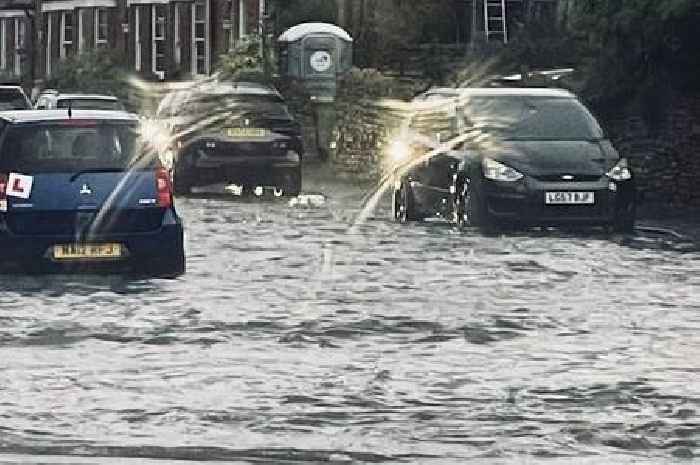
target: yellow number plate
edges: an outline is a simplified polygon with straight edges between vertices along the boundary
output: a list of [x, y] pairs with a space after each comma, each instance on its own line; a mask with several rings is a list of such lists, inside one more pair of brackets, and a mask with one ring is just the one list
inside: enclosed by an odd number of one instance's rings
[[229, 137], [238, 137], [255, 138], [264, 137], [268, 135], [268, 130], [263, 128], [229, 128], [225, 131]]
[[66, 244], [54, 245], [53, 252], [54, 259], [59, 260], [92, 259], [111, 258], [118, 258], [122, 256], [122, 246], [118, 243], [109, 243], [105, 244]]

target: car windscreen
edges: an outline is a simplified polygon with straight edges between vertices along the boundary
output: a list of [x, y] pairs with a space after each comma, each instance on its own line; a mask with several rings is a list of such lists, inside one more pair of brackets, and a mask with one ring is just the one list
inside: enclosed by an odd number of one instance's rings
[[56, 104], [57, 108], [85, 109], [94, 110], [124, 110], [124, 109], [120, 102], [114, 100], [87, 98], [72, 98], [70, 99], [59, 99]]
[[22, 93], [17, 90], [13, 89], [0, 89], [0, 111], [15, 110], [29, 109], [30, 107], [29, 103], [26, 98]]
[[533, 97], [528, 96], [471, 96], [465, 106], [465, 116], [470, 125], [512, 140], [595, 140], [603, 137], [603, 131], [588, 110], [579, 102], [572, 98]]
[[277, 119], [289, 119], [290, 115], [286, 106], [279, 97], [263, 95], [249, 96], [235, 95], [237, 96], [217, 97], [208, 96], [197, 101], [194, 106], [196, 112], [210, 114], [219, 111], [225, 111], [232, 116], [253, 116]]
[[150, 166], [155, 162], [141, 155], [135, 129], [132, 124], [98, 122], [94, 123], [79, 121], [68, 123], [10, 125], [6, 127], [0, 148], [0, 172], [18, 171], [23, 172], [57, 172], [102, 169], [126, 170], [133, 166]]

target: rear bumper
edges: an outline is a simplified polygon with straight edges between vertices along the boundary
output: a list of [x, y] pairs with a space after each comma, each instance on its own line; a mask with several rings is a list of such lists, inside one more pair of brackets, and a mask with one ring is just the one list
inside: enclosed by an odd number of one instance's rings
[[261, 185], [279, 186], [291, 182], [290, 177], [297, 173], [301, 165], [299, 157], [262, 155], [256, 156], [243, 155], [219, 156], [211, 156], [203, 154], [195, 159], [189, 160], [181, 165], [181, 174], [187, 177], [189, 184], [194, 185], [203, 185], [222, 182], [228, 182], [236, 184]]
[[[635, 188], [634, 181], [615, 182], [603, 176], [600, 180], [589, 182], [543, 182], [529, 178], [513, 183], [483, 180], [481, 192], [484, 196], [487, 210], [490, 216], [498, 221], [533, 225], [561, 225], [570, 224], [593, 225], [606, 225], [611, 223], [620, 215], [631, 210], [635, 202]], [[591, 204], [577, 205], [550, 205], [545, 202], [546, 192], [593, 192], [595, 201]]]
[[[179, 257], [184, 257], [184, 233], [181, 221], [172, 211], [165, 214], [163, 225], [159, 229], [151, 232], [132, 234], [112, 234], [98, 235], [81, 240], [68, 236], [29, 236], [15, 235], [0, 227], [0, 272], [28, 271], [35, 272], [55, 272], [84, 270], [89, 271], [123, 271], [136, 273], [156, 271], [160, 267], [167, 267], [170, 262], [175, 263]], [[77, 242], [98, 243], [120, 243], [126, 251], [123, 257], [114, 259], [76, 260], [56, 261], [52, 253], [54, 245], [75, 243]]]

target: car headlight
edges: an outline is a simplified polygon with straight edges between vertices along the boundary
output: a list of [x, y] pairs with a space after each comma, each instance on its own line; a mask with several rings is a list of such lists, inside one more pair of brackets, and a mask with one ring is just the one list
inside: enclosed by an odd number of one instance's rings
[[623, 158], [618, 161], [618, 162], [611, 170], [606, 173], [608, 177], [616, 181], [624, 181], [628, 180], [632, 178], [632, 174], [629, 168], [627, 160]]
[[523, 174], [516, 170], [495, 160], [488, 158], [484, 158], [483, 163], [482, 161], [483, 174], [486, 179], [497, 181], [504, 181], [511, 182], [519, 180], [523, 178]]
[[288, 161], [295, 163], [299, 163], [300, 161], [300, 157], [298, 153], [292, 150], [288, 150], [286, 156]]
[[279, 142], [273, 142], [273, 148], [275, 149], [286, 150], [288, 146], [287, 142], [281, 142], [277, 141]]

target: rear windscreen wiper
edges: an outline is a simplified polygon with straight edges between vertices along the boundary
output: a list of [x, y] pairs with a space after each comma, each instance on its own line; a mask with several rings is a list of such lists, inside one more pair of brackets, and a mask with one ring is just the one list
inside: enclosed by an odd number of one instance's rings
[[84, 174], [91, 173], [103, 173], [122, 172], [126, 169], [122, 167], [108, 167], [106, 168], [99, 168], [87, 169], [81, 170], [73, 174], [70, 178], [70, 182], [76, 181], [75, 180]]

